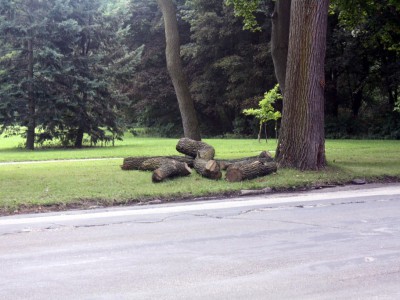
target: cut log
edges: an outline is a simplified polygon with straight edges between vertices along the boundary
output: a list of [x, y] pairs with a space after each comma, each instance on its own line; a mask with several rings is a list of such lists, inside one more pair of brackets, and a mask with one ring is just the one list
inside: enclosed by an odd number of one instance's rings
[[215, 154], [215, 149], [211, 146], [206, 143], [200, 141], [196, 141], [188, 138], [181, 138], [178, 142], [176, 149], [179, 152], [192, 157], [195, 158], [199, 155], [200, 158], [205, 160], [209, 160], [214, 158]]
[[232, 165], [243, 165], [250, 164], [255, 161], [260, 161], [264, 163], [271, 162], [275, 161], [271, 154], [267, 151], [262, 151], [259, 156], [247, 157], [238, 159], [226, 160], [217, 160], [220, 165], [221, 169], [222, 170], [226, 170]]
[[239, 165], [233, 165], [228, 168], [226, 175], [226, 180], [230, 182], [237, 182], [245, 180], [253, 179], [257, 177], [261, 177], [273, 173], [277, 171], [277, 164], [274, 162], [270, 162], [264, 163], [260, 161], [254, 161], [249, 164]]
[[239, 161], [236, 162], [227, 166], [226, 170], [227, 170], [232, 167], [238, 167], [248, 165], [254, 162], [258, 161], [263, 163], [267, 163], [272, 162], [267, 158], [255, 158], [251, 159], [246, 159]]
[[222, 172], [221, 174], [219, 163], [214, 160], [206, 160], [198, 158], [197, 157], [194, 163], [194, 167], [197, 172], [204, 177], [211, 179], [217, 180], [221, 178], [222, 176]]
[[156, 157], [154, 158], [150, 158], [146, 160], [141, 164], [140, 169], [140, 170], [147, 171], [153, 171], [161, 167], [162, 165], [174, 162], [174, 161], [178, 161], [169, 158], [163, 157]]
[[167, 178], [170, 178], [180, 176], [187, 176], [191, 174], [191, 170], [186, 163], [177, 161], [175, 160], [165, 160], [163, 164], [153, 172], [152, 177], [152, 181], [155, 183], [161, 182]]
[[124, 159], [120, 169], [125, 170], [148, 170], [152, 171], [160, 167], [162, 163], [165, 159], [171, 159], [186, 163], [187, 163], [189, 167], [193, 167], [194, 163], [194, 159], [192, 157], [182, 156], [155, 156], [153, 157], [129, 157]]
[[121, 169], [124, 170], [140, 170], [140, 167], [142, 163], [146, 160], [150, 158], [151, 157], [128, 157], [123, 160], [123, 164], [121, 165]]

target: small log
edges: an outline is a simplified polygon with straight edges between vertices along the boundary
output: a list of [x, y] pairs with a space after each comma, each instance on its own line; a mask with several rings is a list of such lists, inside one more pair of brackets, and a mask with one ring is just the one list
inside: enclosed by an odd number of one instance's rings
[[226, 170], [227, 170], [232, 167], [238, 167], [248, 165], [254, 162], [258, 161], [264, 163], [266, 163], [273, 162], [266, 158], [254, 158], [252, 159], [247, 159], [239, 161], [236, 162], [227, 166]]
[[152, 171], [160, 167], [164, 160], [168, 159], [171, 160], [171, 159], [186, 163], [187, 163], [189, 167], [193, 167], [194, 163], [194, 159], [190, 157], [184, 156], [156, 156], [152, 157], [129, 157], [124, 159], [120, 169], [125, 170], [148, 170]]
[[123, 164], [121, 165], [121, 169], [124, 170], [140, 170], [140, 167], [142, 163], [146, 160], [150, 158], [151, 157], [128, 157], [123, 160]]
[[267, 151], [262, 151], [258, 156], [248, 157], [238, 159], [226, 160], [218, 160], [219, 164], [220, 164], [221, 170], [227, 170], [230, 166], [235, 165], [244, 165], [249, 164], [255, 161], [260, 161], [264, 163], [274, 161], [274, 159], [271, 154]]
[[162, 165], [177, 161], [172, 159], [164, 157], [156, 157], [154, 158], [150, 158], [144, 161], [143, 162], [140, 167], [140, 170], [147, 171], [153, 171], [161, 167]]
[[222, 176], [222, 172], [221, 174], [219, 163], [214, 160], [207, 160], [199, 158], [196, 158], [195, 162], [194, 163], [194, 167], [197, 172], [204, 177], [211, 179], [217, 180], [221, 178]]
[[191, 170], [186, 163], [177, 161], [175, 160], [165, 160], [163, 164], [153, 172], [152, 177], [152, 181], [155, 183], [161, 182], [167, 178], [170, 178], [178, 176], [187, 176], [191, 174]]
[[204, 159], [205, 160], [210, 160], [214, 158], [215, 154], [215, 149], [211, 146], [206, 143], [199, 141], [194, 140], [187, 138], [181, 138], [178, 142], [176, 149], [179, 152], [192, 157], [195, 158], [200, 154], [200, 158]]
[[230, 182], [237, 182], [251, 179], [268, 175], [277, 171], [277, 164], [274, 162], [269, 162], [265, 163], [260, 161], [255, 161], [251, 163], [243, 165], [233, 165], [228, 168], [226, 175], [226, 180]]

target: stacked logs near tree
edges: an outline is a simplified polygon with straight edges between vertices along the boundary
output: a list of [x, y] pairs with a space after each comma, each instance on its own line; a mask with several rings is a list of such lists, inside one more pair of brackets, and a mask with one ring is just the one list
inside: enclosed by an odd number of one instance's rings
[[120, 169], [125, 170], [132, 170], [153, 171], [152, 182], [161, 182], [167, 178], [190, 175], [192, 166], [200, 175], [207, 178], [216, 180], [221, 179], [222, 175], [221, 170], [226, 170], [226, 180], [232, 182], [242, 181], [270, 174], [277, 171], [277, 166], [272, 157], [266, 150], [257, 156], [231, 160], [214, 160], [215, 150], [211, 145], [200, 141], [197, 141], [186, 138], [182, 138], [178, 142], [175, 150], [187, 156], [167, 156], [145, 157], [129, 157], [124, 159]]
[[204, 177], [217, 180], [221, 178], [222, 176], [219, 163], [214, 160], [215, 150], [213, 147], [203, 142], [199, 141], [192, 140], [187, 138], [181, 138], [176, 146], [176, 150], [181, 153], [185, 154], [189, 156], [194, 157], [194, 168], [198, 173]]

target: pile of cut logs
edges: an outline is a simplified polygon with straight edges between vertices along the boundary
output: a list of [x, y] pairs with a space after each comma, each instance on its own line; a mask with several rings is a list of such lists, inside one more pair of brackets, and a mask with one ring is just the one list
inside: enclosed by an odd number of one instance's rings
[[124, 159], [120, 169], [125, 170], [132, 170], [153, 171], [152, 177], [152, 181], [156, 183], [161, 182], [165, 179], [180, 176], [187, 176], [191, 174], [191, 168], [193, 168], [201, 175], [206, 178], [218, 180], [222, 177], [222, 170], [226, 170], [226, 180], [230, 182], [237, 182], [267, 175], [277, 171], [277, 165], [270, 154], [265, 151], [257, 156], [231, 160], [214, 160], [215, 149], [210, 145], [201, 141], [197, 141], [186, 138], [181, 138], [176, 147], [177, 151], [186, 156], [167, 156], [145, 157], [129, 157]]

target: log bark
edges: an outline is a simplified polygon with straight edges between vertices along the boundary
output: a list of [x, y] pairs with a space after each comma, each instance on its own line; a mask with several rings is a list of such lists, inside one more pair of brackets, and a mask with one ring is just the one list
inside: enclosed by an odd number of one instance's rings
[[170, 178], [180, 176], [187, 176], [191, 174], [191, 170], [186, 163], [177, 161], [175, 160], [168, 160], [168, 159], [164, 161], [164, 162], [159, 168], [155, 169], [152, 175], [152, 181], [155, 183], [161, 182], [168, 178]]
[[268, 163], [264, 163], [260, 161], [251, 162], [253, 163], [237, 166], [231, 166], [227, 171], [226, 176], [226, 180], [230, 182], [237, 182], [245, 180], [248, 180], [268, 175], [277, 171], [277, 164], [273, 162]]
[[194, 167], [197, 172], [204, 177], [211, 179], [217, 180], [221, 178], [222, 176], [222, 172], [221, 174], [219, 163], [214, 160], [207, 160], [199, 158], [196, 158], [195, 162], [194, 163]]
[[227, 170], [230, 166], [238, 164], [238, 165], [242, 164], [242, 165], [251, 163], [258, 160], [264, 163], [274, 161], [274, 159], [271, 154], [267, 151], [262, 151], [259, 156], [247, 157], [238, 159], [226, 160], [217, 160], [220, 165], [221, 170]]
[[125, 170], [144, 170], [153, 171], [158, 168], [167, 160], [174, 160], [185, 163], [190, 167], [193, 167], [194, 163], [194, 159], [190, 157], [178, 156], [156, 156], [154, 157], [129, 157], [124, 159], [120, 169]]
[[186, 138], [181, 138], [178, 142], [176, 149], [179, 152], [192, 157], [194, 158], [198, 157], [205, 160], [210, 160], [214, 158], [215, 154], [215, 149], [211, 146], [204, 142], [198, 141], [192, 139]]

